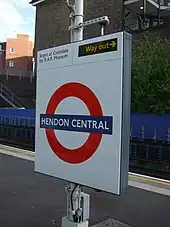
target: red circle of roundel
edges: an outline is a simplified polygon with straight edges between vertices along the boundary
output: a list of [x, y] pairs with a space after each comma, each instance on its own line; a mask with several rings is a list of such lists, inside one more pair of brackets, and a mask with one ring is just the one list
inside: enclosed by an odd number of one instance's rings
[[[49, 102], [47, 107], [46, 114], [54, 114], [56, 110], [57, 107], [62, 100], [69, 97], [74, 97], [78, 98], [84, 102], [87, 107], [89, 111], [91, 116], [103, 116], [103, 114], [101, 106], [97, 98], [93, 92], [86, 86], [80, 83], [72, 82], [65, 84], [58, 88], [52, 96]], [[100, 134], [90, 133], [86, 141], [81, 147], [74, 149], [69, 149], [63, 146], [56, 137], [56, 136], [53, 129], [46, 129], [46, 133], [47, 139], [51, 148], [56, 155], [61, 159], [66, 162], [72, 164], [78, 164], [83, 162], [87, 160], [94, 154], [98, 147], [100, 143], [102, 138], [102, 134]]]

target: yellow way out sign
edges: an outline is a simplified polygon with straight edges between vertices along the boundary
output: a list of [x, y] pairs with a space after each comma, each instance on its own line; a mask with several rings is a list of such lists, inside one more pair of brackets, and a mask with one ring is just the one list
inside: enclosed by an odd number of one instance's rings
[[79, 57], [90, 55], [105, 53], [106, 52], [117, 51], [117, 47], [118, 45], [116, 37], [115, 39], [111, 39], [99, 42], [91, 43], [85, 45], [79, 46]]

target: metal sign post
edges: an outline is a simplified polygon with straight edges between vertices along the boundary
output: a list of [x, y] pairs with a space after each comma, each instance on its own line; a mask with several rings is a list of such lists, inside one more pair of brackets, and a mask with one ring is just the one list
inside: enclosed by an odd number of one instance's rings
[[[89, 212], [89, 195], [81, 193], [81, 186], [70, 182], [66, 188], [67, 196], [67, 217], [62, 218], [62, 227], [73, 225], [73, 223], [76, 223], [75, 226], [83, 221], [85, 224], [83, 223], [83, 226], [88, 226]], [[83, 24], [84, 10], [84, 0], [75, 0], [75, 5], [71, 5], [68, 0], [66, 2], [70, 10], [71, 27], [77, 26]], [[79, 27], [75, 29], [70, 29], [70, 43], [83, 40], [83, 27]], [[83, 209], [86, 201], [86, 210]]]
[[[81, 191], [81, 186], [77, 184], [71, 183], [70, 182], [66, 188], [67, 194], [67, 217], [64, 217], [62, 221], [62, 227], [65, 227], [69, 225], [73, 226], [74, 222], [76, 224], [74, 226], [81, 225], [84, 227], [88, 226], [89, 213], [90, 201], [90, 195], [86, 194]], [[74, 42], [83, 40], [83, 28], [92, 24], [98, 23], [101, 27], [101, 34], [103, 37], [104, 33], [105, 25], [109, 24], [109, 20], [107, 16], [102, 17], [92, 20], [85, 22], [83, 22], [84, 12], [84, 0], [75, 0], [75, 5], [71, 5], [68, 0], [66, 2], [66, 3], [70, 11], [71, 26], [69, 27], [70, 33], [70, 42], [72, 43]]]

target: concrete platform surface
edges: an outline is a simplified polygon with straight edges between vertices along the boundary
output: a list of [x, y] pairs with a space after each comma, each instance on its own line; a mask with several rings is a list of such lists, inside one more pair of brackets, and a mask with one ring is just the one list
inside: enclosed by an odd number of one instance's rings
[[[18, 227], [22, 226], [27, 227], [53, 227], [61, 225], [61, 218], [66, 215], [66, 197], [64, 189], [66, 182], [56, 179], [35, 173], [34, 170], [34, 162], [27, 160], [20, 159], [3, 154], [0, 154], [0, 227]], [[98, 193], [91, 189], [85, 187], [84, 191], [91, 194], [91, 212], [90, 225], [95, 225], [95, 224], [110, 218], [117, 220], [133, 227], [170, 227], [170, 197], [147, 191], [131, 187], [129, 187], [127, 194], [121, 197], [116, 196], [102, 192]]]

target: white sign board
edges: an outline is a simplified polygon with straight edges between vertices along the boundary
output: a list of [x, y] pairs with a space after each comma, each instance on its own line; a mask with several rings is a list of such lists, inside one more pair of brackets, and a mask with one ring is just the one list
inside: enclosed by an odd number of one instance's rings
[[125, 192], [128, 184], [128, 170], [130, 121], [131, 65], [131, 35], [124, 33], [117, 33], [88, 40], [45, 50], [39, 51], [38, 55], [37, 76], [37, 94], [36, 117], [36, 156], [35, 167], [36, 171], [45, 174], [76, 183], [120, 195]]

